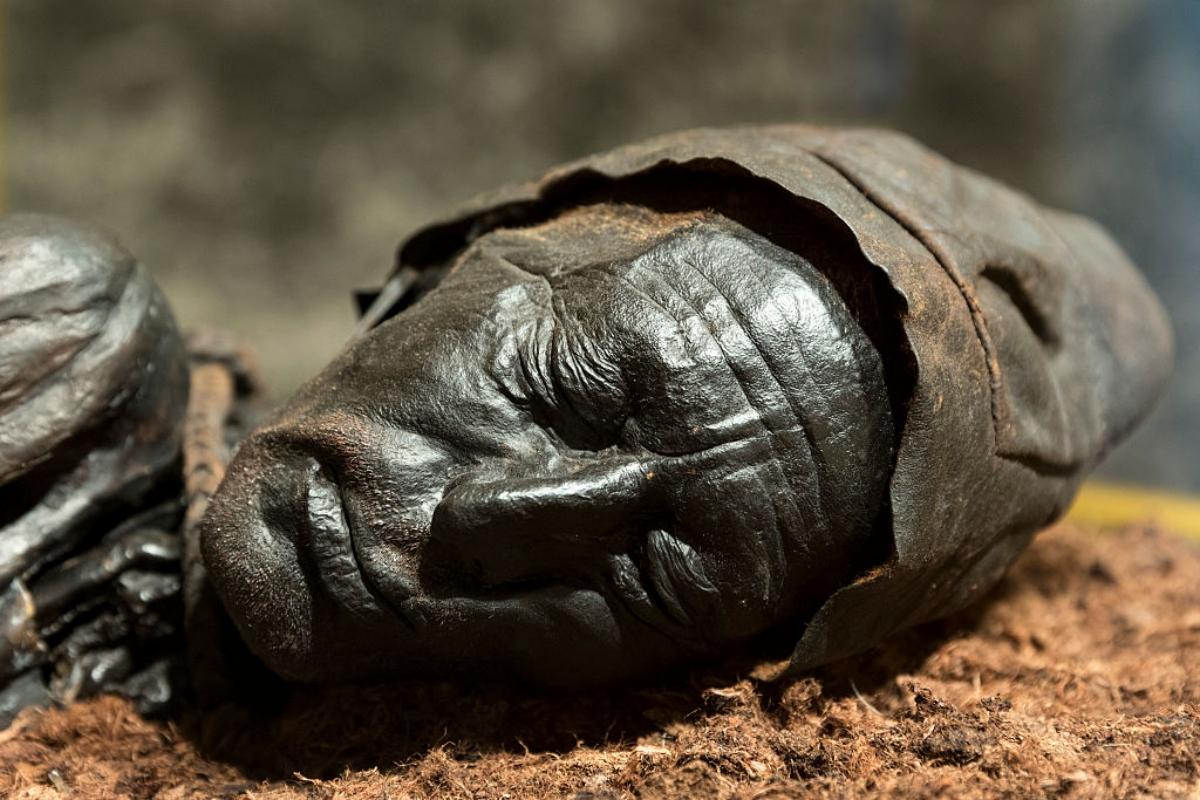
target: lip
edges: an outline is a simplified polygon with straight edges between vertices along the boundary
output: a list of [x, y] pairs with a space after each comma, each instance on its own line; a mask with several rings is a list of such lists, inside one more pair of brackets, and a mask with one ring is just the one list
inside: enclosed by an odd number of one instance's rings
[[305, 499], [310, 551], [323, 581], [331, 594], [356, 615], [371, 616], [370, 609], [378, 609], [390, 613], [410, 627], [411, 623], [395, 602], [372, 581], [356, 539], [362, 533], [354, 526], [339, 484], [327, 476], [320, 463], [313, 459], [308, 466], [308, 479]]

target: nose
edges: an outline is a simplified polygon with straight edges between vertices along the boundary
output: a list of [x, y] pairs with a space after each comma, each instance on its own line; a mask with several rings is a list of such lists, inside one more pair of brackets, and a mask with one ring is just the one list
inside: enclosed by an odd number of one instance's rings
[[230, 465], [201, 523], [201, 550], [210, 581], [250, 648], [275, 671], [296, 681], [309, 678], [303, 671], [315, 647], [310, 620], [315, 601], [293, 536], [286, 535], [287, 529], [263, 504], [264, 495], [278, 494], [277, 487], [287, 479], [282, 465], [270, 463], [258, 442], [246, 441]]
[[289, 680], [304, 682], [342, 670], [367, 670], [375, 657], [395, 657], [412, 625], [397, 612], [397, 602], [412, 592], [410, 573], [387, 560], [389, 548], [375, 541], [369, 525], [356, 525], [341, 484], [314, 451], [345, 459], [346, 451], [327, 440], [301, 437], [300, 432], [278, 427], [252, 436], [240, 449], [210, 505], [201, 527], [202, 553], [213, 586], [250, 649], [272, 669]]
[[367, 466], [382, 437], [382, 433], [360, 416], [337, 408], [319, 412], [286, 413], [279, 419], [259, 429], [248, 439], [241, 449], [268, 454], [271, 459], [288, 459], [306, 463], [313, 459], [337, 477], [352, 473]]

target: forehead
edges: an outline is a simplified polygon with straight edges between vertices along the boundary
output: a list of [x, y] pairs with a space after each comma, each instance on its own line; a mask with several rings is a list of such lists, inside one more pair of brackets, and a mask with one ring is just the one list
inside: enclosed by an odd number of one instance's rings
[[535, 375], [550, 374], [545, 395], [569, 394], [572, 407], [593, 407], [597, 420], [634, 412], [659, 452], [676, 452], [748, 436], [747, 427], [766, 425], [772, 430], [801, 430], [794, 409], [842, 389], [817, 386], [844, 364], [846, 391], [857, 392], [862, 364], [857, 340], [862, 336], [833, 285], [807, 261], [724, 217], [710, 212], [663, 214], [627, 206], [599, 206], [580, 209], [544, 225], [494, 232], [478, 240], [461, 264], [465, 272], [493, 267], [517, 278], [520, 302], [511, 307], [524, 314], [531, 308], [523, 301], [536, 297], [536, 323], [495, 326], [505, 343], [499, 363], [538, 363]]
[[[655, 351], [658, 368], [670, 371], [694, 365], [702, 350], [723, 361], [738, 360], [739, 351], [729, 351], [718, 341], [731, 331], [765, 333], [767, 349], [817, 320], [828, 325], [828, 307], [844, 305], [828, 280], [803, 259], [712, 210], [665, 213], [631, 205], [601, 204], [578, 208], [535, 226], [492, 231], [475, 242], [464, 254], [446, 286], [481, 289], [477, 297], [490, 307], [491, 329], [502, 337], [516, 329], [543, 328], [557, 340], [583, 341], [592, 353], [609, 349]], [[841, 325], [833, 325], [830, 332], [838, 337]]]
[[607, 203], [578, 207], [537, 225], [492, 231], [477, 241], [476, 247], [495, 254], [538, 277], [555, 278], [590, 268], [630, 263], [661, 246], [665, 241], [692, 228], [717, 225], [723, 218], [711, 212], [695, 211], [676, 213], [660, 213], [640, 206]]

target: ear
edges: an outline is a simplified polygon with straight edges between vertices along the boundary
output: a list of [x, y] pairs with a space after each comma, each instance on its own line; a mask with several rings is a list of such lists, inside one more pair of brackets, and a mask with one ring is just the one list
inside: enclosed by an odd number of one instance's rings
[[576, 465], [567, 464], [556, 475], [520, 476], [475, 480], [470, 476], [455, 483], [444, 495], [433, 515], [430, 543], [483, 585], [488, 586], [556, 577], [603, 562], [595, 556], [609, 551], [614, 542], [629, 533], [631, 519], [652, 515], [658, 506], [653, 468], [631, 454], [609, 453]]

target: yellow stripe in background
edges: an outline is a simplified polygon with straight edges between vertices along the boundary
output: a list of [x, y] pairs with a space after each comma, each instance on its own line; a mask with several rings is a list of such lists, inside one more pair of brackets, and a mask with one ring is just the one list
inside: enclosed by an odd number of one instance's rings
[[1149, 521], [1172, 533], [1200, 540], [1200, 497], [1113, 483], [1093, 481], [1084, 484], [1067, 515], [1069, 520], [1103, 526], [1116, 526]]

